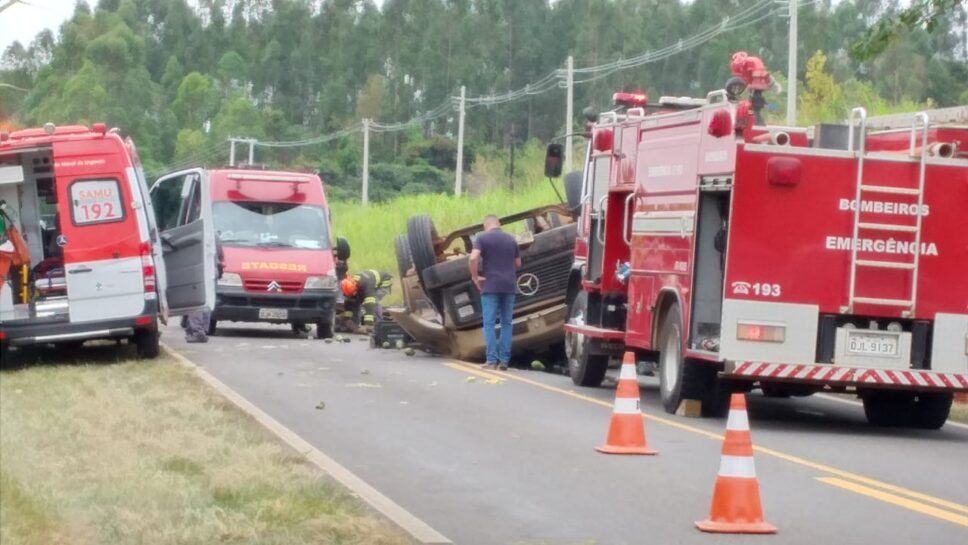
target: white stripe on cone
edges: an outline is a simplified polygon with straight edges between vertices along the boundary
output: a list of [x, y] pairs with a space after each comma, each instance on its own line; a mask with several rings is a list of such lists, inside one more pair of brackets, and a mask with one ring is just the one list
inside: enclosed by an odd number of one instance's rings
[[637, 380], [636, 368], [634, 364], [622, 364], [620, 373], [619, 380], [625, 380], [629, 379], [638, 381]]
[[718, 475], [722, 477], [755, 478], [755, 468], [753, 456], [738, 456], [722, 455], [719, 471]]
[[744, 410], [729, 410], [726, 429], [734, 431], [750, 431], [748, 416], [747, 412]]
[[616, 398], [613, 413], [616, 414], [641, 414], [640, 407], [640, 400], [637, 398]]

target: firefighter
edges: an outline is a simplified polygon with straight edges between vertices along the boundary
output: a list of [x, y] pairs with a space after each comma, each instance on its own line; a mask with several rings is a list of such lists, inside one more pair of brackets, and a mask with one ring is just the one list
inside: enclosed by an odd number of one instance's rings
[[376, 323], [382, 320], [382, 310], [380, 302], [390, 291], [392, 283], [392, 274], [371, 269], [347, 276], [341, 281], [341, 290], [344, 296], [344, 317], [351, 317], [353, 327], [358, 332], [369, 334]]

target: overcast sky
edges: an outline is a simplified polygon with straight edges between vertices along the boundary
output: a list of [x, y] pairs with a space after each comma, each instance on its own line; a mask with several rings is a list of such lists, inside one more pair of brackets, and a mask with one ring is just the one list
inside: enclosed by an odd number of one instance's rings
[[26, 0], [22, 3], [16, 4], [0, 13], [0, 51], [5, 50], [8, 45], [15, 41], [19, 41], [27, 46], [37, 34], [45, 28], [50, 28], [56, 33], [62, 23], [69, 18], [73, 13], [76, 0]]
[[[16, 4], [0, 13], [0, 53], [14, 41], [19, 41], [26, 46], [30, 43], [37, 34], [45, 28], [50, 28], [56, 34], [61, 24], [73, 14], [77, 0], [23, 0], [22, 3]], [[97, 0], [88, 0], [88, 6], [97, 6]], [[376, 0], [375, 3], [380, 6], [383, 0]], [[0, 0], [1, 5], [6, 0]]]

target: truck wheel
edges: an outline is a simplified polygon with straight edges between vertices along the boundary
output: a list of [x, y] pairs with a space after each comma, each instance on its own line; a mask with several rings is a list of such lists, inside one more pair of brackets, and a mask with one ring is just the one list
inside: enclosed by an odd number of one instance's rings
[[334, 337], [334, 324], [335, 316], [331, 316], [328, 320], [322, 319], [316, 322], [317, 329], [316, 336], [317, 340], [329, 339]]
[[721, 416], [726, 413], [731, 390], [728, 384], [716, 378], [717, 369], [711, 364], [687, 360], [682, 353], [682, 336], [681, 315], [677, 306], [672, 306], [664, 317], [659, 333], [659, 364], [660, 392], [663, 405], [667, 413], [674, 414], [683, 399], [700, 400], [703, 416]]
[[792, 394], [789, 390], [780, 385], [774, 384], [762, 384], [761, 389], [764, 396], [770, 398], [790, 398]]
[[869, 390], [862, 393], [862, 398], [865, 415], [870, 424], [881, 427], [899, 427], [908, 425], [912, 422], [911, 414], [914, 407], [914, 394], [910, 392], [886, 390]]
[[[600, 386], [605, 376], [608, 365], [608, 355], [589, 355], [588, 350], [588, 342], [584, 335], [566, 332], [565, 337], [565, 351], [568, 364], [569, 373], [574, 383], [579, 386], [596, 387]], [[577, 325], [584, 325], [587, 308], [587, 293], [582, 292], [577, 295], [570, 308], [568, 322]]]
[[395, 251], [398, 267], [399, 274], [401, 279], [406, 276], [407, 273], [413, 265], [409, 243], [407, 235], [398, 235], [395, 240]]
[[160, 336], [157, 329], [144, 329], [136, 331], [133, 339], [136, 346], [136, 350], [138, 358], [145, 359], [155, 359], [160, 353]]
[[425, 214], [421, 214], [410, 217], [407, 226], [407, 235], [412, 261], [417, 273], [419, 281], [423, 286], [423, 271], [437, 263], [436, 255], [434, 249], [434, 241], [439, 237], [430, 216]]
[[944, 425], [949, 415], [953, 400], [953, 393], [933, 392], [927, 393], [923, 392], [918, 394], [912, 415], [913, 422], [913, 426], [921, 429], [938, 430]]
[[8, 344], [4, 342], [0, 342], [0, 368], [4, 368], [8, 365], [10, 357], [10, 350]]

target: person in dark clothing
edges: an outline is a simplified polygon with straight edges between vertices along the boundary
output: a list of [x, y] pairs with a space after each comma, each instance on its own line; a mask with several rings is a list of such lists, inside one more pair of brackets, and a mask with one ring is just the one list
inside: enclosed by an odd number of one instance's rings
[[369, 333], [375, 324], [382, 320], [381, 300], [390, 293], [392, 282], [392, 274], [375, 270], [367, 270], [352, 275], [348, 275], [341, 281], [341, 290], [344, 296], [344, 312], [351, 313], [354, 326], [358, 328], [362, 322], [362, 332]]
[[[475, 238], [469, 260], [471, 278], [480, 292], [483, 317], [483, 330], [486, 347], [485, 368], [506, 370], [510, 360], [512, 340], [512, 324], [514, 301], [517, 287], [516, 270], [522, 266], [517, 242], [514, 237], [502, 231], [499, 219], [492, 214], [484, 219], [484, 232]], [[500, 343], [498, 343], [496, 325], [499, 318], [501, 328]], [[483, 277], [479, 274], [483, 267]]]
[[[187, 343], [204, 343], [208, 342], [208, 333], [211, 322], [211, 309], [206, 308], [189, 313], [182, 322], [182, 325], [185, 330], [185, 338]], [[224, 269], [224, 253], [220, 239], [217, 234], [215, 238], [216, 252], [216, 280], [221, 279]]]

